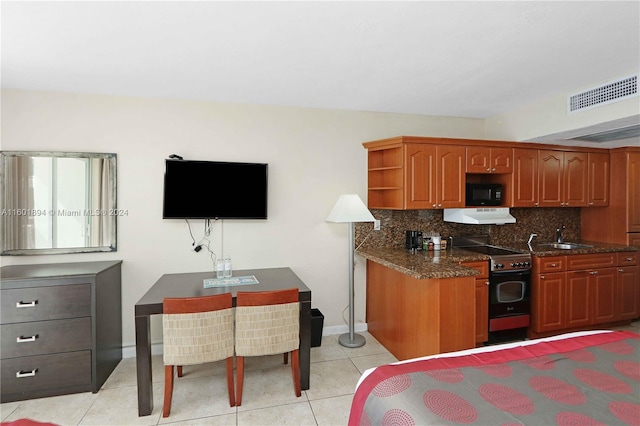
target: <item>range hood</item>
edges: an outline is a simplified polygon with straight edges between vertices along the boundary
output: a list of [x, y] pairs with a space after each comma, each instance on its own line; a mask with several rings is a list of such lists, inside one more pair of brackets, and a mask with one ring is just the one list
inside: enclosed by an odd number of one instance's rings
[[444, 209], [444, 221], [467, 224], [498, 224], [515, 223], [516, 219], [509, 213], [509, 207], [479, 207], [477, 208], [468, 208]]

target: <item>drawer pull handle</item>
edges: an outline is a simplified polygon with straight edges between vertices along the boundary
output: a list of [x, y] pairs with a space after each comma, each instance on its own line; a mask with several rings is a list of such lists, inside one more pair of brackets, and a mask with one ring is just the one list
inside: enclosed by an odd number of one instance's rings
[[550, 267], [555, 267], [553, 268], [557, 267], [557, 264], [556, 263], [552, 263], [551, 262]]
[[16, 308], [20, 308], [35, 307], [38, 302], [36, 299], [35, 301], [27, 302], [20, 301], [16, 303]]
[[598, 275], [598, 271], [590, 271], [590, 274], [593, 275]]
[[31, 342], [35, 342], [38, 337], [37, 333], [36, 335], [31, 336], [27, 337], [21, 336], [17, 337], [16, 342], [18, 343]]
[[626, 261], [631, 261], [634, 259], [632, 257], [628, 257], [627, 256]]
[[16, 372], [16, 378], [34, 377], [36, 375], [37, 371], [37, 369], [34, 369], [30, 371], [20, 371]]

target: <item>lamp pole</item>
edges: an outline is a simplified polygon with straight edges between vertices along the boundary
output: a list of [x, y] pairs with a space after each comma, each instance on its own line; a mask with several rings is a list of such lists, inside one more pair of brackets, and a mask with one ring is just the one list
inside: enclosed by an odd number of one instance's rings
[[354, 247], [355, 233], [354, 222], [350, 222], [349, 225], [349, 299], [349, 332], [339, 336], [339, 343], [343, 346], [351, 348], [361, 347], [365, 344], [365, 340], [364, 336], [355, 333], [354, 328], [355, 317], [354, 310], [354, 271], [355, 267], [354, 254]]

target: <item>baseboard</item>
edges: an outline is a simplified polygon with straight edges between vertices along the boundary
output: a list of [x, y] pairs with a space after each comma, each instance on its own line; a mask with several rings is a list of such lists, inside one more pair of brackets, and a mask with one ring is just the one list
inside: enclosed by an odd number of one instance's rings
[[[342, 325], [338, 326], [323, 327], [322, 336], [338, 335], [348, 333], [349, 329], [347, 325]], [[136, 352], [135, 345], [128, 346], [123, 346], [123, 358], [135, 358]], [[162, 343], [153, 343], [151, 349], [152, 355], [161, 355], [163, 352], [163, 347]], [[356, 323], [354, 326], [354, 332], [366, 332], [368, 328], [366, 323]]]
[[[342, 325], [338, 326], [323, 327], [322, 335], [324, 336], [344, 334], [349, 332], [349, 329], [347, 325]], [[368, 328], [366, 323], [356, 323], [354, 326], [354, 332], [366, 332]]]

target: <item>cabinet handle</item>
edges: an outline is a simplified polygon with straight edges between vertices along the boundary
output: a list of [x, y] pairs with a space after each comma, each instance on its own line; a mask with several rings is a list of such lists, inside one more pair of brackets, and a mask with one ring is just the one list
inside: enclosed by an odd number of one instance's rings
[[37, 333], [36, 335], [30, 336], [28, 337], [20, 336], [16, 338], [16, 342], [18, 343], [31, 342], [35, 342], [35, 341], [38, 337]]
[[433, 206], [433, 208], [436, 208], [437, 206], [438, 205], [434, 203]]
[[623, 273], [624, 271], [624, 269], [623, 268], [619, 268], [618, 271], [619, 272]]
[[540, 275], [540, 279], [545, 279], [545, 275]]
[[534, 205], [534, 206], [538, 207], [539, 206], [539, 202], [535, 202]]
[[494, 172], [496, 171], [496, 168], [492, 168], [491, 171]]
[[22, 308], [35, 307], [38, 302], [36, 299], [35, 301], [27, 302], [20, 301], [16, 303], [16, 308]]
[[589, 205], [592, 206], [595, 204], [593, 202], [589, 202]]
[[593, 275], [597, 275], [598, 273], [598, 271], [590, 271], [590, 274]]
[[557, 264], [556, 263], [552, 263], [551, 265], [550, 263], [550, 267], [554, 267], [553, 268], [557, 267]]
[[489, 172], [491, 171], [491, 168], [486, 168], [486, 171]]
[[489, 283], [491, 282], [487, 281], [484, 283], [488, 286], [491, 284]]
[[626, 261], [631, 261], [634, 259], [632, 257], [628, 257], [627, 256]]
[[36, 375], [37, 371], [37, 369], [34, 369], [30, 371], [20, 371], [16, 372], [16, 378], [32, 377]]

